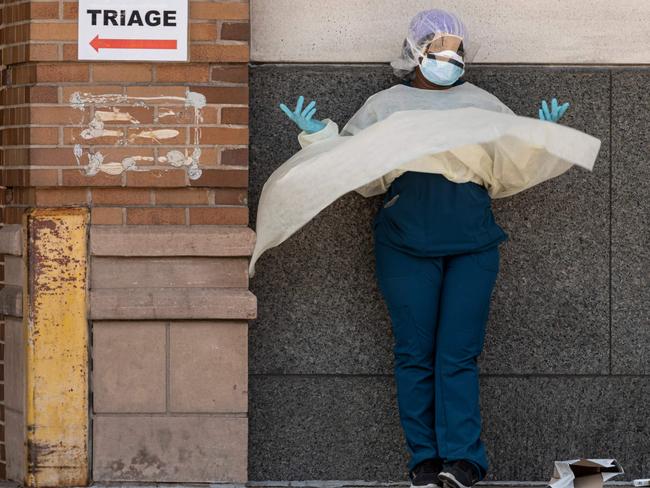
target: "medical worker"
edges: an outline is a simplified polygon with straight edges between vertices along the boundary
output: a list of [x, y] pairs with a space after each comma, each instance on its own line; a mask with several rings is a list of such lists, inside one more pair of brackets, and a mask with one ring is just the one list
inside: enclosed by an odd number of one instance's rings
[[[377, 281], [391, 318], [394, 341], [394, 369], [400, 419], [410, 456], [408, 467], [412, 487], [468, 488], [484, 478], [488, 468], [486, 449], [481, 438], [478, 357], [482, 352], [492, 293], [499, 269], [499, 245], [510, 237], [495, 221], [487, 188], [477, 181], [453, 182], [443, 174], [405, 171], [391, 182], [373, 222]], [[499, 100], [463, 79], [469, 35], [462, 22], [452, 14], [438, 9], [419, 12], [411, 21], [401, 57], [391, 63], [395, 74], [402, 79], [402, 86], [386, 90], [380, 94], [391, 102], [378, 103], [381, 97], [370, 99], [348, 124], [348, 135], [354, 135], [355, 120], [362, 128], [388, 116], [391, 111], [425, 108], [426, 101], [467, 106], [473, 100]], [[312, 119], [316, 109], [314, 100], [303, 108], [304, 98], [300, 96], [295, 111], [281, 103], [280, 107], [303, 131], [299, 138], [302, 144], [331, 136], [331, 123]], [[539, 112], [539, 119], [555, 122], [566, 112], [569, 103], [560, 106], [555, 98], [550, 106], [543, 100]]]

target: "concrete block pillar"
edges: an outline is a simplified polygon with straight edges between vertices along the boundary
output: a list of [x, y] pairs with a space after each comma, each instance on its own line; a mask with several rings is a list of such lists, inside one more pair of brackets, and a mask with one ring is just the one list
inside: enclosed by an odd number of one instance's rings
[[93, 479], [97, 481], [226, 482], [242, 483], [247, 480], [248, 410], [248, 320], [256, 317], [256, 298], [248, 289], [247, 263], [254, 244], [254, 232], [249, 229], [231, 226], [188, 227], [182, 226], [139, 226], [126, 229], [120, 226], [92, 227], [90, 237], [90, 306], [93, 325]]

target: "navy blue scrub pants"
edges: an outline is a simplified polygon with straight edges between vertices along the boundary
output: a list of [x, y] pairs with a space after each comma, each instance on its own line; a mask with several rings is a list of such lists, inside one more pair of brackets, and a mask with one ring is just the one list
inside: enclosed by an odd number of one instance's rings
[[394, 341], [394, 369], [400, 420], [410, 455], [409, 470], [422, 460], [430, 458], [441, 458], [447, 460], [466, 459], [478, 465], [484, 474], [488, 467], [487, 455], [481, 437], [481, 417], [479, 409], [479, 384], [477, 359], [483, 347], [491, 294], [498, 273], [499, 251], [498, 245], [479, 252], [436, 257], [421, 257], [412, 255], [378, 242], [375, 251], [378, 284], [386, 302], [392, 322]]
[[[394, 369], [400, 419], [410, 455], [409, 470], [422, 460], [429, 458], [441, 458], [448, 461], [464, 458], [480, 467], [482, 478], [488, 469], [488, 460], [481, 437], [481, 422], [479, 406], [479, 381], [477, 359], [482, 351], [492, 292], [499, 269], [499, 246], [495, 245], [484, 250], [435, 257], [419, 256], [381, 242], [375, 239], [376, 273], [378, 284], [390, 314], [394, 339]], [[384, 226], [375, 226], [375, 234], [383, 232]]]

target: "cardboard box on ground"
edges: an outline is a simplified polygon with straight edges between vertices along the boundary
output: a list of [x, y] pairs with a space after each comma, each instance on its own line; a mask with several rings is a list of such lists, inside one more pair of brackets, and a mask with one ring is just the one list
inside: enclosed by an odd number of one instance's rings
[[622, 467], [615, 459], [592, 459], [581, 458], [577, 459], [561, 461], [555, 461], [554, 473], [547, 486], [554, 488], [602, 488], [605, 481], [625, 472]]

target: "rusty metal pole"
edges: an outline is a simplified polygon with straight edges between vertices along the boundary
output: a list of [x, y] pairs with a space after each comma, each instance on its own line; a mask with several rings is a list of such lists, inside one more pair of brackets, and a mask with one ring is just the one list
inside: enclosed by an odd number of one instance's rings
[[26, 234], [24, 254], [23, 321], [25, 338], [26, 394], [25, 412], [26, 434], [26, 464], [25, 485], [31, 487], [55, 487], [86, 486], [89, 482], [89, 334], [87, 316], [87, 252], [88, 210], [83, 208], [47, 209], [31, 209], [25, 214], [23, 223]]

